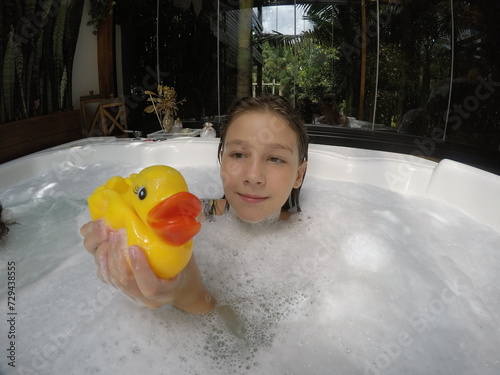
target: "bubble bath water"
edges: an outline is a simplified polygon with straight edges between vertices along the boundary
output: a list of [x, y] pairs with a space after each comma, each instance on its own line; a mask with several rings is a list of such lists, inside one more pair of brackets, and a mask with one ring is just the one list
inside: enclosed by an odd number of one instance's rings
[[[112, 175], [126, 175], [139, 170], [137, 165], [101, 163], [79, 167], [65, 161], [43, 174], [13, 185], [0, 193], [0, 201], [15, 214], [16, 221], [0, 251], [2, 275], [8, 261], [15, 261], [17, 273], [17, 318], [16, 369], [7, 367], [2, 359], [2, 370], [8, 374], [137, 374], [404, 374], [494, 374], [499, 372], [500, 321], [499, 254], [500, 233], [437, 199], [400, 194], [367, 184], [327, 180], [307, 175], [301, 195], [302, 212], [288, 221], [262, 225], [245, 224], [228, 215], [204, 223], [201, 231], [195, 238], [195, 252], [205, 283], [221, 305], [231, 306], [245, 325], [244, 337], [233, 336], [217, 313], [200, 316], [186, 314], [169, 306], [154, 310], [138, 307], [121, 294], [97, 279], [94, 260], [83, 248], [78, 230], [89, 218], [85, 197]], [[192, 192], [201, 197], [218, 197], [222, 195], [217, 168], [177, 168], [183, 173]], [[1, 306], [6, 306], [6, 294], [3, 288], [0, 295]]]

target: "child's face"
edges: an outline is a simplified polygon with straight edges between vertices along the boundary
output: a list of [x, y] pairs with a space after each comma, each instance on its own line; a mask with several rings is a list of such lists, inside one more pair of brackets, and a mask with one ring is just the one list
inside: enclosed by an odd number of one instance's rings
[[301, 185], [306, 166], [306, 161], [299, 164], [298, 143], [296, 134], [282, 118], [272, 112], [251, 112], [245, 113], [236, 118], [228, 127], [221, 157], [221, 174], [225, 196], [231, 206], [242, 220], [249, 222], [259, 222], [279, 211], [290, 195], [292, 188], [297, 188]]

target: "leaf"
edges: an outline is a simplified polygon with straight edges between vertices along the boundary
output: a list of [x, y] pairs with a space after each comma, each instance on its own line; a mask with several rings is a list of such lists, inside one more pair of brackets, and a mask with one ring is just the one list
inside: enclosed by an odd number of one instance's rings
[[61, 109], [65, 109], [63, 105], [65, 103], [63, 103], [67, 86], [67, 71], [66, 66], [64, 66], [63, 75], [62, 73], [61, 81], [59, 89], [59, 108]]
[[26, 19], [31, 20], [33, 16], [35, 11], [35, 7], [37, 2], [37, 0], [25, 0], [24, 3], [24, 13], [23, 15]]
[[26, 105], [26, 102], [24, 86], [24, 57], [22, 48], [21, 44], [17, 41], [13, 40], [13, 41], [15, 68], [18, 83], [20, 99], [21, 118], [27, 118], [28, 116]]
[[45, 24], [45, 18], [48, 16], [52, 6], [53, 1], [51, 0], [49, 1], [44, 1], [38, 2], [40, 7], [41, 7], [40, 14], [40, 19], [43, 20], [43, 24]]
[[2, 91], [4, 99], [5, 111], [5, 117], [7, 122], [12, 121], [13, 119], [13, 102], [15, 83], [15, 54], [13, 42], [13, 38], [14, 32], [11, 28], [5, 52], [3, 64], [2, 80], [3, 84]]
[[108, 14], [111, 14], [113, 9], [112, 7], [115, 5], [115, 1], [105, 0], [90, 0], [90, 7], [88, 15], [92, 18], [87, 23], [88, 26], [94, 26], [93, 34], [97, 35], [98, 28], [99, 24], [107, 18]]
[[[40, 62], [42, 57], [43, 47], [43, 40], [44, 30], [42, 30], [38, 37], [35, 41], [35, 43], [32, 55], [33, 59], [33, 68], [28, 71], [31, 77], [31, 83], [28, 79], [27, 87], [33, 87], [32, 89], [34, 92], [29, 96], [33, 98], [32, 102], [30, 99], [29, 106], [35, 101], [39, 100], [42, 92], [41, 86], [40, 67]], [[34, 108], [34, 113], [36, 116], [36, 108]]]
[[62, 79], [64, 68], [63, 45], [64, 36], [65, 28], [65, 23], [67, 11], [68, 7], [67, 0], [61, 0], [60, 7], [56, 16], [56, 21], [54, 26], [53, 37], [53, 53], [55, 72], [55, 78], [54, 87], [57, 91], [57, 102], [58, 104], [57, 109], [62, 109], [62, 99], [60, 95], [62, 91], [60, 85], [62, 85]]

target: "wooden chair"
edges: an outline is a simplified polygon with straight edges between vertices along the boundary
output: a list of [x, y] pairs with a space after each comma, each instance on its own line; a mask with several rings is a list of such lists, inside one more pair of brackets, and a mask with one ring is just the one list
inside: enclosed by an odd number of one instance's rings
[[88, 133], [90, 127], [98, 113], [98, 103], [101, 101], [106, 99], [106, 95], [102, 94], [98, 94], [94, 95], [91, 91], [90, 95], [80, 97], [80, 110], [82, 133], [86, 136], [90, 135]]
[[99, 122], [100, 128], [103, 136], [111, 135], [111, 134], [116, 127], [121, 133], [119, 136], [124, 137], [128, 137], [127, 128], [127, 118], [125, 104], [123, 99], [114, 98], [99, 101], [99, 104], [89, 129], [88, 133], [91, 135]]

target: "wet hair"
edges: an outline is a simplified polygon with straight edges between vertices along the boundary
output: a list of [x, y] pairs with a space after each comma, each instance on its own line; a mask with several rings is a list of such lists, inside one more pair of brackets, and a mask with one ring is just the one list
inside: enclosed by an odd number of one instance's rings
[[9, 230], [9, 229], [6, 224], [2, 221], [2, 214], [3, 208], [1, 202], [0, 204], [0, 241], [8, 234]]
[[336, 93], [330, 92], [326, 94], [325, 94], [323, 98], [323, 102], [327, 103], [331, 103], [336, 102], [338, 103], [339, 99], [338, 95]]
[[[298, 143], [299, 165], [308, 160], [308, 137], [307, 130], [299, 114], [284, 97], [273, 95], [265, 95], [258, 97], [243, 97], [234, 101], [231, 105], [220, 129], [220, 140], [218, 148], [218, 152], [219, 164], [224, 147], [225, 140], [228, 128], [240, 115], [250, 112], [264, 112], [269, 111], [281, 117], [290, 127], [296, 134]], [[301, 186], [297, 188], [293, 188], [288, 199], [282, 207], [283, 211], [295, 211], [300, 212], [299, 198]]]

